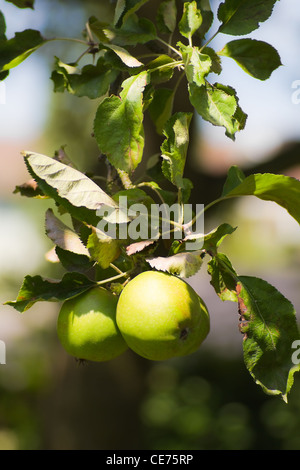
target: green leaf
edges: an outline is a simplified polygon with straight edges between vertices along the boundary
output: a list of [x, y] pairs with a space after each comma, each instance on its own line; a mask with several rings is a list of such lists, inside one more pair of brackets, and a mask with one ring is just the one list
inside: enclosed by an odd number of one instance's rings
[[48, 198], [39, 187], [36, 181], [33, 178], [20, 185], [17, 185], [13, 193], [16, 194], [20, 193], [20, 195], [26, 197], [41, 198]]
[[125, 80], [122, 85], [123, 89], [119, 96], [111, 96], [103, 100], [99, 105], [94, 122], [94, 132], [97, 143], [100, 149], [107, 157], [110, 162], [114, 167], [127, 172], [133, 171], [138, 165], [142, 159], [144, 143], [143, 128], [143, 92], [147, 82], [147, 72], [142, 72]]
[[191, 2], [184, 3], [183, 14], [181, 19], [178, 25], [181, 35], [189, 39], [190, 40], [193, 35], [200, 27], [202, 23], [202, 18], [201, 11], [197, 8], [197, 4], [196, 0]]
[[229, 57], [235, 60], [238, 65], [247, 73], [255, 78], [262, 80], [268, 79], [274, 70], [278, 68], [281, 64], [280, 56], [274, 47], [265, 42], [246, 38], [248, 39], [241, 39], [232, 41], [226, 44], [222, 50], [218, 53], [219, 55]]
[[6, 71], [18, 65], [22, 62], [31, 54], [41, 46], [47, 42], [41, 35], [39, 31], [29, 29], [15, 34], [15, 37], [9, 40], [0, 40], [0, 71]]
[[1, 41], [5, 41], [6, 39], [6, 34], [5, 36], [6, 28], [6, 24], [4, 16], [2, 12], [0, 10], [0, 43], [1, 45]]
[[82, 68], [81, 73], [76, 73], [78, 69], [70, 64], [65, 64], [56, 57], [56, 68], [52, 73], [51, 78], [54, 83], [54, 92], [62, 92], [66, 90], [70, 93], [79, 97], [86, 96], [91, 99], [95, 99], [103, 96], [108, 92], [110, 85], [118, 76], [118, 70], [108, 67], [103, 58], [100, 57], [96, 65], [87, 65]]
[[219, 29], [220, 32], [232, 35], [244, 35], [249, 33], [258, 28], [260, 23], [266, 21], [271, 15], [274, 5], [277, 0], [227, 0], [223, 3], [221, 3], [218, 9], [218, 18], [222, 23]]
[[20, 8], [29, 8], [33, 9], [35, 0], [5, 0], [8, 2], [12, 3], [16, 6]]
[[25, 152], [24, 159], [29, 172], [33, 178], [37, 181], [38, 185], [44, 194], [52, 198], [69, 212], [73, 216], [77, 219], [93, 224], [97, 223], [98, 218], [96, 214], [97, 209], [100, 209], [103, 205], [117, 209], [116, 203], [95, 183], [79, 171], [56, 160], [47, 156], [35, 153]]
[[148, 108], [149, 113], [151, 118], [154, 123], [156, 128], [156, 132], [160, 135], [162, 135], [167, 121], [169, 120], [172, 114], [173, 109], [174, 97], [174, 89], [163, 88], [159, 88], [154, 90], [153, 98]]
[[267, 394], [279, 395], [287, 402], [287, 397], [293, 382], [293, 376], [295, 372], [300, 370], [300, 366], [295, 366], [292, 361], [292, 343], [300, 338], [296, 320], [295, 310], [291, 302], [287, 299], [274, 287], [265, 281], [255, 277], [245, 276], [240, 276], [236, 287], [241, 325], [241, 331], [244, 335], [243, 347], [245, 364], [256, 383], [260, 385]]
[[80, 238], [76, 232], [75, 232], [56, 217], [51, 209], [46, 210], [45, 223], [46, 235], [51, 239], [53, 243], [61, 248], [70, 252], [82, 255], [89, 256], [89, 253], [87, 249], [83, 244]]
[[237, 186], [227, 192], [223, 192], [223, 199], [242, 196], [255, 196], [260, 199], [268, 201], [272, 201], [276, 203], [287, 210], [290, 215], [300, 224], [300, 181], [292, 177], [287, 176], [265, 173], [263, 174], [254, 174], [247, 177]]
[[202, 23], [200, 27], [196, 32], [197, 36], [201, 37], [199, 38], [204, 38], [205, 35], [210, 28], [212, 24], [214, 16], [210, 6], [210, 4], [209, 0], [197, 0], [197, 6], [201, 13], [202, 19]]
[[124, 23], [128, 17], [134, 13], [142, 6], [149, 1], [147, 0], [118, 0], [117, 3], [115, 10], [114, 24], [119, 28], [123, 21]]
[[103, 33], [110, 42], [117, 45], [121, 46], [130, 45], [134, 46], [138, 44], [144, 44], [150, 41], [155, 40], [157, 36], [155, 27], [153, 23], [149, 20], [145, 18], [139, 18], [137, 15], [133, 14], [126, 20], [120, 28], [116, 28], [110, 25], [103, 28]]
[[221, 253], [216, 253], [208, 264], [208, 272], [211, 276], [211, 283], [216, 293], [222, 301], [237, 301], [236, 284], [237, 274], [232, 266], [230, 261], [226, 255]]
[[189, 127], [192, 117], [192, 113], [186, 113], [180, 112], [174, 114], [167, 123], [164, 131], [165, 139], [161, 147], [163, 161], [162, 166], [162, 170], [166, 178], [179, 188], [184, 188], [183, 175], [189, 141]]
[[[212, 256], [217, 256], [217, 250], [220, 245], [223, 241], [226, 236], [231, 234], [235, 231], [237, 227], [233, 228], [230, 224], [224, 223], [219, 226], [208, 233], [207, 234], [195, 233], [188, 234], [183, 241], [185, 242], [189, 242], [189, 250], [192, 250], [192, 246], [191, 242], [195, 241], [195, 242], [202, 242], [202, 250], [204, 250]], [[186, 248], [186, 243], [182, 243], [182, 249], [179, 251], [184, 251]], [[195, 243], [196, 248], [199, 244]]]
[[143, 66], [143, 63], [142, 63], [128, 52], [127, 50], [122, 47], [112, 44], [107, 44], [103, 43], [101, 47], [112, 50], [121, 60], [127, 67], [132, 68], [139, 67]]
[[238, 186], [244, 181], [245, 177], [245, 176], [241, 169], [240, 169], [235, 165], [234, 165], [230, 167], [228, 171], [226, 180], [223, 187], [222, 196], [223, 197], [231, 191]]
[[189, 89], [190, 99], [191, 103], [199, 114], [206, 120], [217, 126], [223, 126], [226, 130], [226, 134], [232, 138], [234, 138], [234, 134], [236, 131], [236, 122], [234, 116], [237, 109], [237, 101], [234, 95], [229, 90], [224, 90], [223, 87], [218, 84], [211, 85], [207, 83], [203, 86], [199, 87], [193, 83], [189, 83]]
[[74, 273], [66, 273], [61, 280], [51, 280], [43, 278], [39, 275], [33, 276], [26, 276], [17, 297], [16, 301], [9, 301], [4, 304], [14, 307], [19, 312], [23, 313], [39, 301], [54, 301], [59, 302], [74, 297], [83, 292], [95, 286], [96, 283], [80, 273], [72, 272]]
[[146, 259], [152, 268], [160, 271], [164, 271], [182, 278], [187, 278], [192, 276], [198, 272], [202, 265], [203, 261], [201, 256], [203, 252], [199, 251], [198, 252], [193, 252], [179, 253], [172, 256], [166, 257], [162, 257], [152, 258]]
[[83, 255], [68, 251], [63, 249], [58, 246], [55, 247], [55, 252], [59, 260], [62, 265], [67, 271], [76, 272], [85, 272], [89, 270], [94, 266], [94, 262], [89, 256]]
[[150, 74], [150, 80], [152, 84], [156, 84], [161, 83], [168, 81], [172, 78], [174, 71], [174, 67], [172, 64], [177, 61], [172, 58], [164, 54], [163, 54], [158, 57], [152, 61], [147, 64], [147, 68]]
[[165, 0], [160, 3], [157, 13], [156, 18], [156, 22], [160, 32], [164, 33], [169, 34], [173, 33], [176, 27], [177, 23], [177, 13], [176, 0]]
[[198, 47], [186, 46], [180, 43], [180, 49], [184, 63], [186, 76], [189, 83], [193, 83], [199, 87], [205, 84], [205, 77], [211, 70], [212, 65], [212, 61], [209, 55], [203, 54], [200, 51]]
[[109, 237], [96, 228], [92, 226], [92, 232], [88, 238], [87, 247], [92, 258], [94, 260], [104, 269], [108, 268], [112, 262], [118, 258], [121, 255], [120, 242], [117, 240]]
[[213, 48], [209, 47], [206, 47], [202, 49], [202, 54], [208, 55], [210, 58], [212, 63], [210, 72], [214, 73], [219, 74], [222, 72], [221, 58], [220, 57], [215, 51]]

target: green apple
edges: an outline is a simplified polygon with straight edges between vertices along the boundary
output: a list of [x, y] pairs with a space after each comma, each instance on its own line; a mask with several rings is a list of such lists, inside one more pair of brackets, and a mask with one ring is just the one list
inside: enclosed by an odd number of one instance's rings
[[64, 302], [59, 313], [57, 323], [57, 331], [59, 340], [66, 351], [71, 355], [79, 359], [84, 359], [90, 361], [107, 361], [123, 353], [128, 348], [116, 324], [116, 308], [118, 297], [102, 287], [95, 287], [75, 297]]
[[209, 314], [205, 304], [190, 285], [178, 277], [158, 271], [147, 271], [138, 275], [127, 284], [120, 295], [117, 307], [117, 324], [126, 342], [131, 349], [141, 356], [151, 360], [165, 360], [177, 356], [184, 356], [195, 352], [206, 337], [210, 328]]

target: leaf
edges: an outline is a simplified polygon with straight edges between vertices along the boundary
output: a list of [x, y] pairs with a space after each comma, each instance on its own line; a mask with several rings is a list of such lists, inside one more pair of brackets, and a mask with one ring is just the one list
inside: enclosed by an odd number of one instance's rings
[[94, 264], [94, 260], [91, 260], [89, 256], [83, 255], [68, 251], [63, 249], [56, 245], [55, 249], [55, 253], [58, 260], [67, 271], [76, 272], [85, 272], [92, 268]]
[[110, 42], [119, 46], [143, 44], [156, 39], [156, 30], [154, 24], [149, 20], [145, 18], [140, 18], [136, 15], [132, 13], [119, 29], [109, 24], [102, 23], [95, 19], [90, 24], [91, 29], [97, 36], [101, 42]]
[[1, 45], [1, 41], [5, 41], [6, 39], [6, 34], [5, 36], [6, 28], [6, 24], [4, 16], [2, 12], [0, 10], [0, 43]]
[[20, 8], [29, 8], [33, 9], [35, 0], [5, 0], [8, 2], [12, 3], [16, 6]]
[[218, 9], [218, 18], [222, 23], [219, 29], [220, 32], [233, 35], [244, 35], [249, 33], [258, 28], [260, 23], [266, 21], [271, 15], [274, 5], [277, 0], [227, 0], [223, 3], [221, 3]]
[[205, 84], [205, 79], [206, 75], [210, 72], [212, 65], [212, 61], [209, 55], [204, 54], [200, 53], [199, 48], [190, 46], [186, 46], [180, 43], [180, 49], [184, 63], [186, 76], [189, 83], [193, 83], [199, 87]]
[[159, 257], [146, 260], [150, 265], [153, 268], [160, 271], [166, 271], [174, 275], [184, 278], [190, 277], [198, 272], [201, 267], [203, 261], [201, 256], [202, 252], [201, 251], [197, 252], [179, 253], [172, 256], [166, 257]]
[[149, 0], [118, 0], [117, 3], [115, 10], [114, 24], [118, 27], [123, 23], [121, 22], [125, 22], [127, 18], [138, 10], [141, 6], [145, 4]]
[[192, 117], [192, 113], [186, 113], [180, 112], [173, 115], [166, 124], [164, 134], [166, 137], [161, 147], [163, 162], [161, 167], [166, 178], [179, 188], [184, 188], [183, 175], [189, 141], [189, 127]]
[[105, 61], [102, 57], [98, 60], [97, 65], [87, 65], [82, 68], [81, 73], [76, 73], [77, 69], [69, 64], [65, 64], [56, 57], [56, 67], [51, 76], [54, 83], [54, 92], [62, 92], [66, 90], [70, 93], [79, 97], [86, 96], [91, 99], [95, 99], [103, 96], [108, 92], [110, 85], [118, 76], [118, 70], [110, 68], [105, 63]]
[[35, 153], [24, 152], [24, 158], [28, 168], [39, 178], [57, 190], [59, 196], [68, 200], [73, 205], [77, 207], [84, 207], [92, 210], [96, 210], [103, 205], [111, 207], [117, 207], [113, 199], [109, 196], [95, 183], [81, 172], [47, 156]]
[[151, 118], [155, 125], [156, 131], [159, 135], [163, 135], [163, 131], [165, 127], [166, 123], [170, 118], [172, 114], [174, 99], [174, 89], [162, 88], [157, 88], [154, 92], [153, 98], [148, 108], [149, 113]]
[[234, 270], [229, 260], [226, 255], [221, 253], [217, 253], [208, 264], [208, 272], [211, 276], [211, 281], [210, 283], [213, 287], [216, 293], [222, 301], [237, 301], [236, 287], [236, 283], [237, 275]]
[[134, 243], [131, 244], [126, 247], [126, 254], [129, 256], [131, 256], [142, 251], [155, 243], [156, 240], [144, 240]]
[[241, 39], [232, 41], [226, 44], [222, 50], [218, 52], [219, 55], [229, 57], [235, 60], [238, 65], [247, 73], [255, 78], [262, 80], [268, 79], [274, 70], [278, 68], [281, 64], [280, 56], [274, 47], [265, 42], [247, 38], [248, 39]]
[[36, 182], [33, 178], [20, 185], [16, 186], [15, 190], [12, 192], [15, 194], [20, 193], [21, 196], [39, 198], [45, 198], [49, 197], [45, 195], [41, 190]]
[[54, 215], [52, 210], [48, 209], [46, 212], [45, 223], [45, 227], [47, 236], [51, 239], [53, 243], [61, 248], [70, 252], [82, 255], [89, 256], [89, 253], [87, 249], [83, 244], [78, 234], [71, 229], [67, 226], [60, 220]]
[[202, 49], [202, 53], [209, 56], [211, 60], [211, 68], [210, 72], [214, 73], [219, 74], [222, 72], [221, 58], [220, 57], [215, 51], [213, 48], [209, 47], [205, 47]]
[[143, 92], [147, 82], [147, 72], [142, 72], [125, 80], [122, 85], [123, 89], [119, 96], [112, 96], [104, 99], [99, 105], [94, 122], [94, 132], [97, 143], [100, 149], [107, 157], [110, 162], [114, 167], [127, 172], [133, 171], [138, 165], [142, 159], [144, 143], [143, 128]]
[[197, 36], [201, 37], [199, 38], [204, 38], [205, 35], [210, 28], [212, 24], [214, 16], [214, 15], [211, 9], [209, 0], [197, 0], [197, 6], [201, 13], [202, 19], [202, 23], [200, 27], [196, 32]]
[[39, 301], [54, 301], [59, 302], [73, 297], [95, 286], [96, 283], [80, 273], [73, 272], [71, 273], [66, 273], [61, 280], [45, 279], [38, 275], [34, 276], [26, 276], [19, 292], [16, 300], [4, 303], [13, 307], [20, 312], [23, 313]]
[[260, 385], [267, 394], [280, 395], [287, 402], [287, 397], [293, 382], [293, 376], [295, 372], [300, 370], [300, 366], [295, 366], [292, 361], [292, 342], [300, 339], [294, 307], [277, 289], [262, 279], [248, 276], [240, 276], [236, 289], [238, 298], [239, 312], [241, 319], [241, 331], [244, 335], [243, 347], [245, 364], [256, 383]]
[[197, 4], [196, 0], [191, 2], [184, 2], [183, 14], [181, 19], [178, 25], [181, 35], [189, 39], [190, 40], [193, 35], [200, 27], [202, 23], [202, 18], [201, 11], [197, 8]]
[[263, 174], [254, 174], [247, 177], [243, 181], [228, 192], [224, 193], [222, 197], [225, 199], [233, 197], [246, 196], [255, 196], [262, 200], [271, 201], [276, 203], [287, 210], [290, 215], [300, 224], [300, 181], [295, 178], [282, 175], [265, 173]]
[[177, 23], [177, 9], [175, 0], [166, 0], [161, 2], [158, 8], [156, 18], [156, 23], [160, 31], [160, 32], [169, 34], [173, 33], [176, 27]]
[[143, 66], [144, 64], [137, 59], [133, 56], [125, 49], [122, 47], [113, 44], [109, 44], [103, 43], [101, 47], [112, 50], [121, 60], [126, 66], [131, 68]]
[[41, 35], [39, 31], [28, 29], [21, 32], [15, 34], [15, 37], [9, 40], [0, 40], [0, 71], [6, 71], [18, 65], [22, 62], [32, 53], [40, 47], [47, 42]]
[[226, 180], [224, 184], [222, 193], [222, 197], [226, 196], [229, 192], [238, 186], [244, 181], [245, 177], [244, 173], [235, 165], [234, 165], [230, 167], [228, 171]]
[[120, 242], [117, 240], [109, 237], [96, 228], [92, 226], [92, 232], [89, 237], [87, 243], [87, 248], [93, 260], [94, 260], [104, 269], [108, 268], [112, 262], [118, 258], [121, 255]]
[[190, 101], [200, 116], [202, 116], [205, 120], [210, 122], [216, 126], [224, 126], [229, 136], [234, 136], [235, 126], [234, 114], [237, 108], [237, 102], [235, 96], [219, 87], [218, 84], [211, 85], [207, 83], [203, 86], [199, 87], [193, 83], [189, 83], [189, 89]]
[[79, 171], [52, 158], [37, 153], [24, 152], [24, 159], [29, 172], [33, 178], [37, 181], [38, 185], [45, 195], [54, 199], [57, 203], [63, 207], [75, 218], [91, 224], [96, 224], [99, 219], [96, 214], [97, 210], [104, 206], [118, 211], [117, 204], [95, 183]]
[[164, 54], [163, 54], [158, 57], [152, 61], [147, 64], [147, 68], [150, 74], [150, 80], [152, 84], [156, 84], [165, 82], [171, 79], [174, 73], [174, 67], [171, 65], [176, 61], [172, 58]]

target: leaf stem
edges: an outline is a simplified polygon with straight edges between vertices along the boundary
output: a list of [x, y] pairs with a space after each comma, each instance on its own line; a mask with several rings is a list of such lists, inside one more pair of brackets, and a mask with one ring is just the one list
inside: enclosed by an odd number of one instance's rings
[[175, 48], [170, 44], [165, 41], [159, 37], [156, 38], [156, 39], [163, 44], [169, 49], [170, 49], [174, 52], [180, 57], [182, 58], [182, 54]]
[[204, 48], [207, 47], [210, 42], [216, 37], [219, 32], [219, 30], [217, 30], [209, 40], [208, 38], [208, 41], [201, 47], [199, 52], [201, 53]]
[[99, 285], [102, 285], [113, 281], [121, 278], [124, 277], [129, 276], [127, 275], [131, 272], [129, 271], [125, 273], [121, 273], [115, 276], [108, 278], [104, 280], [99, 281], [95, 284]]

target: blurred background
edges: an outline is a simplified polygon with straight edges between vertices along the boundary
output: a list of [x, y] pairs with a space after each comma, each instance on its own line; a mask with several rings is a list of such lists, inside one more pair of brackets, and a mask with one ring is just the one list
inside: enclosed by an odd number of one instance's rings
[[[66, 355], [58, 342], [55, 327], [60, 304], [41, 302], [23, 314], [1, 304], [16, 297], [24, 276], [38, 274], [51, 278], [61, 277], [60, 268], [48, 262], [45, 255], [53, 247], [44, 232], [44, 216], [50, 201], [27, 199], [13, 193], [15, 186], [23, 183], [29, 178], [20, 153], [24, 149], [52, 156], [62, 146], [81, 171], [97, 168], [99, 152], [90, 133], [97, 102], [60, 93], [55, 95], [50, 77], [56, 55], [65, 62], [75, 61], [82, 51], [81, 46], [63, 42], [46, 44], [12, 72], [1, 85], [0, 116], [0, 339], [6, 343], [6, 365], [0, 365], [0, 450], [55, 449], [176, 449], [180, 450], [197, 449], [300, 449], [300, 381], [296, 375], [288, 406], [280, 400], [266, 395], [255, 384], [244, 367], [242, 353], [242, 338], [238, 330], [236, 304], [219, 300], [209, 282], [205, 262], [200, 272], [188, 280], [205, 301], [211, 313], [211, 333], [199, 351], [190, 357], [159, 363], [146, 361], [129, 351], [109, 363], [81, 365]], [[298, 0], [282, 0], [276, 3], [272, 17], [250, 36], [270, 43], [278, 50], [283, 65], [265, 83], [248, 76], [233, 62], [224, 58], [220, 82], [233, 86], [237, 91], [242, 109], [249, 115], [246, 127], [233, 143], [225, 137], [224, 131], [195, 118], [192, 149], [186, 173], [194, 182], [194, 199], [199, 203], [206, 203], [219, 196], [227, 170], [233, 164], [239, 165], [246, 173], [264, 171], [300, 177], [300, 97], [297, 89], [300, 72], [299, 64], [300, 14]], [[205, 221], [207, 230], [225, 221], [239, 228], [223, 242], [222, 249], [229, 257], [238, 273], [261, 277], [275, 286], [294, 304], [296, 311], [300, 312], [300, 275], [300, 227], [285, 211], [274, 204], [250, 198], [218, 207]], [[92, 14], [105, 21], [112, 18], [114, 5], [106, 0], [50, 0], [36, 0], [36, 10], [20, 10], [7, 2], [0, 0], [0, 9], [6, 17], [8, 38], [27, 28], [39, 29], [45, 37], [80, 37], [86, 21]], [[221, 35], [211, 44], [219, 50], [231, 38]], [[145, 15], [154, 10], [154, 0], [143, 8]], [[146, 140], [151, 137], [151, 129], [146, 127]], [[212, 2], [215, 11], [221, 2]], [[186, 102], [177, 104], [183, 111]]]

